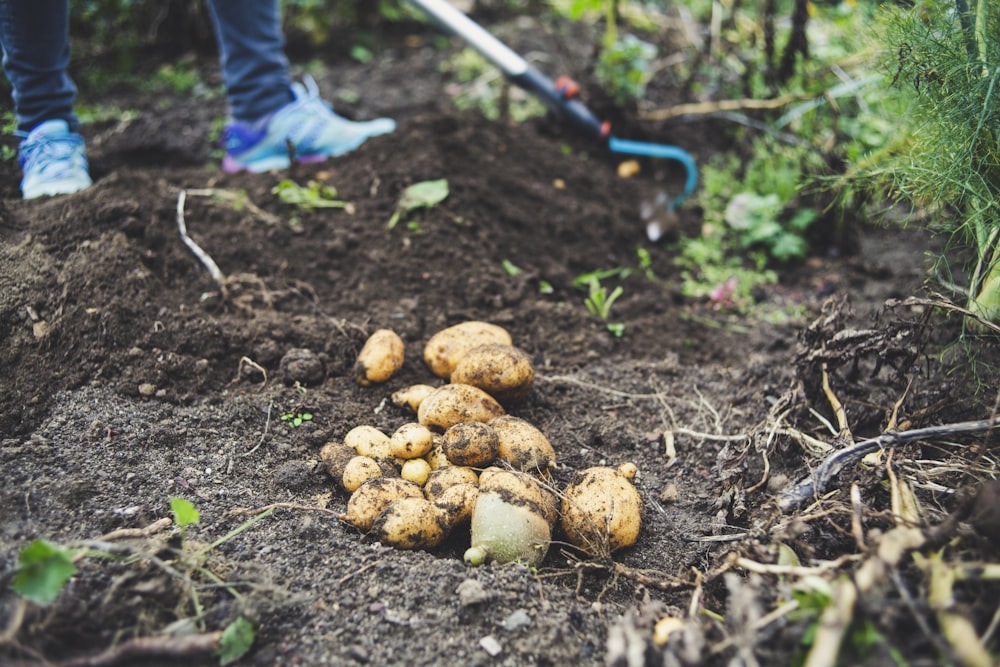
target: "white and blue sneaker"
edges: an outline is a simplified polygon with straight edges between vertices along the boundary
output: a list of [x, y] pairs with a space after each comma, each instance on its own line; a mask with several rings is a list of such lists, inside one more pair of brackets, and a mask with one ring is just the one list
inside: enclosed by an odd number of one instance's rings
[[224, 135], [226, 154], [222, 162], [222, 169], [229, 173], [245, 171], [256, 173], [289, 168], [291, 161], [313, 163], [344, 154], [357, 148], [369, 138], [391, 132], [395, 129], [395, 121], [385, 118], [362, 122], [350, 121], [334, 113], [331, 106], [320, 98], [315, 81], [307, 75], [301, 83], [293, 83], [292, 89], [295, 99], [274, 113], [254, 123], [233, 122], [226, 127]]
[[22, 171], [21, 189], [24, 199], [33, 199], [41, 196], [67, 194], [89, 187], [93, 183], [89, 174], [83, 136], [69, 130], [69, 124], [64, 120], [58, 119], [43, 122], [34, 128], [19, 145], [19, 161]]

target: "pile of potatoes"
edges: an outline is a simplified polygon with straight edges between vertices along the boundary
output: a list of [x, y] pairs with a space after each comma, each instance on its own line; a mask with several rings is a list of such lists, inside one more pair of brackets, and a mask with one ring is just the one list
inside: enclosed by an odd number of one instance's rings
[[[361, 530], [374, 533], [382, 543], [403, 549], [431, 549], [460, 527], [468, 527], [472, 541], [464, 560], [475, 565], [489, 561], [504, 563], [518, 561], [535, 567], [544, 559], [558, 523], [571, 544], [597, 557], [635, 543], [640, 529], [641, 499], [631, 482], [636, 466], [627, 463], [619, 468], [597, 467], [583, 471], [562, 491], [553, 486], [551, 473], [556, 464], [556, 452], [545, 434], [525, 420], [506, 413], [505, 407], [527, 398], [535, 378], [530, 356], [513, 346], [511, 335], [500, 326], [471, 320], [438, 332], [425, 345], [422, 358], [433, 374], [449, 382], [436, 387], [428, 384], [410, 386], [391, 395], [394, 403], [417, 417], [388, 434], [365, 424], [348, 431], [342, 442], [327, 443], [319, 455], [328, 473], [351, 495], [342, 519]], [[384, 382], [403, 366], [403, 341], [390, 330], [379, 330], [365, 343], [355, 367], [357, 381], [365, 387]]]

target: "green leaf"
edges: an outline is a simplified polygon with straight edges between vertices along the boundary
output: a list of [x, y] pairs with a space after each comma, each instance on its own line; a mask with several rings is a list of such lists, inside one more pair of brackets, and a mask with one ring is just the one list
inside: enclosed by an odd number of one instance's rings
[[273, 193], [284, 203], [308, 210], [316, 208], [346, 208], [349, 203], [338, 199], [339, 195], [336, 189], [332, 186], [322, 184], [314, 180], [309, 181], [306, 186], [302, 186], [289, 179], [284, 179], [271, 189]]
[[510, 276], [517, 276], [523, 274], [523, 269], [514, 264], [510, 261], [504, 258], [501, 263], [502, 267], [506, 273]]
[[200, 520], [200, 513], [191, 502], [185, 499], [177, 497], [171, 497], [170, 500], [171, 511], [174, 517], [174, 522], [181, 528], [191, 525], [197, 525]]
[[446, 178], [415, 183], [404, 190], [393, 214], [388, 223], [390, 229], [394, 228], [400, 219], [415, 209], [435, 206], [449, 196], [449, 187]]
[[249, 651], [255, 639], [255, 627], [243, 617], [240, 616], [226, 627], [223, 631], [220, 642], [220, 646], [216, 654], [220, 658], [220, 665], [227, 665], [239, 659]]
[[73, 552], [59, 547], [41, 539], [37, 539], [19, 551], [19, 568], [13, 579], [12, 588], [23, 597], [37, 604], [46, 605], [54, 601], [67, 580], [75, 574], [77, 570], [72, 560]]

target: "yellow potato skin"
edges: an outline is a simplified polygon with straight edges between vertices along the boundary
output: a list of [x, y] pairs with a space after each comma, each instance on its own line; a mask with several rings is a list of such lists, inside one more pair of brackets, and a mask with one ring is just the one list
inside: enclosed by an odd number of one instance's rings
[[415, 384], [396, 391], [391, 395], [391, 399], [394, 405], [405, 408], [416, 414], [420, 404], [428, 395], [434, 391], [435, 387], [431, 385], [423, 384]]
[[457, 324], [437, 332], [427, 342], [423, 351], [423, 359], [432, 373], [444, 379], [449, 379], [459, 361], [469, 350], [482, 345], [494, 343], [512, 344], [512, 338], [509, 332], [502, 327], [484, 321], [472, 320]]
[[390, 458], [390, 437], [375, 427], [368, 425], [361, 425], [351, 429], [344, 437], [344, 444], [348, 447], [353, 448], [358, 455], [367, 456], [373, 458]]
[[561, 522], [568, 539], [573, 545], [594, 556], [606, 555], [601, 552], [614, 551], [633, 545], [637, 540], [641, 525], [641, 499], [637, 490], [628, 479], [615, 468], [605, 467], [594, 467], [579, 473], [564, 491], [561, 508]]
[[479, 388], [462, 384], [449, 384], [438, 388], [421, 402], [417, 415], [418, 422], [432, 428], [445, 430], [459, 423], [471, 421], [487, 422], [496, 417], [505, 414], [504, 408], [491, 396]]
[[498, 436], [498, 457], [507, 462], [517, 470], [547, 473], [556, 461], [556, 453], [550, 441], [540, 430], [528, 421], [512, 415], [502, 415], [487, 422]]
[[373, 528], [383, 544], [405, 550], [428, 549], [438, 545], [451, 530], [449, 513], [424, 498], [401, 498], [388, 506], [377, 518]]
[[497, 435], [490, 426], [481, 422], [462, 422], [451, 427], [444, 432], [442, 439], [442, 448], [446, 457], [452, 465], [461, 466], [482, 467], [492, 464], [498, 454], [499, 441]]
[[359, 353], [354, 369], [357, 381], [363, 386], [368, 386], [387, 381], [403, 366], [405, 358], [405, 345], [401, 338], [394, 331], [387, 329], [378, 329], [367, 340]]
[[532, 390], [535, 376], [535, 370], [528, 354], [515, 346], [506, 344], [487, 344], [469, 350], [458, 362], [451, 375], [450, 382], [475, 386], [485, 391], [502, 403], [513, 403], [524, 400]]
[[363, 484], [353, 493], [348, 501], [346, 512], [339, 517], [362, 531], [370, 531], [377, 517], [393, 502], [400, 498], [407, 497], [422, 497], [422, 491], [419, 486], [411, 482], [398, 478], [379, 477], [368, 481]]

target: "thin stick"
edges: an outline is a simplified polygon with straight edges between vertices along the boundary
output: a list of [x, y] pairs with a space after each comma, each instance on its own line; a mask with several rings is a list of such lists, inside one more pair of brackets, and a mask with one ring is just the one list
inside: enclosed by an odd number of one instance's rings
[[652, 110], [640, 113], [640, 117], [645, 120], [658, 121], [664, 121], [683, 116], [696, 115], [708, 115], [723, 112], [727, 112], [751, 110], [769, 110], [778, 109], [792, 103], [816, 98], [816, 94], [790, 94], [779, 97], [768, 99], [753, 99], [723, 100], [675, 105], [669, 108]]
[[279, 502], [253, 509], [237, 508], [231, 509], [226, 512], [227, 516], [231, 515], [235, 516], [244, 515], [258, 515], [278, 508], [305, 511], [314, 511], [339, 517], [340, 513], [336, 511], [316, 506], [303, 505], [294, 503]]
[[862, 441], [836, 451], [827, 457], [809, 476], [802, 480], [790, 491], [782, 495], [778, 500], [778, 508], [784, 512], [794, 510], [804, 502], [812, 499], [818, 494], [823, 493], [831, 480], [845, 468], [856, 463], [869, 453], [882, 449], [923, 439], [930, 439], [961, 434], [981, 433], [997, 428], [1000, 424], [990, 419], [954, 423], [901, 432], [887, 432], [873, 438]]
[[264, 430], [258, 443], [251, 449], [243, 454], [241, 456], [248, 456], [252, 454], [260, 448], [266, 439], [271, 421], [271, 417], [273, 405], [273, 400], [269, 402], [267, 412], [265, 426]]
[[173, 522], [170, 518], [165, 517], [158, 520], [148, 526], [141, 528], [126, 528], [118, 529], [106, 534], [98, 539], [100, 541], [111, 541], [121, 539], [148, 537], [161, 531], [171, 526]]
[[214, 652], [220, 647], [222, 631], [184, 636], [166, 636], [137, 637], [112, 647], [97, 655], [74, 658], [57, 664], [61, 667], [105, 667], [138, 658], [150, 658], [155, 656], [174, 657], [190, 657]]
[[214, 260], [188, 235], [184, 212], [187, 191], [183, 189], [179, 193], [177, 201], [176, 212], [178, 229], [182, 240], [185, 244], [206, 268], [212, 277], [219, 286], [223, 294], [225, 294], [226, 288], [225, 284], [226, 280], [224, 275]]

